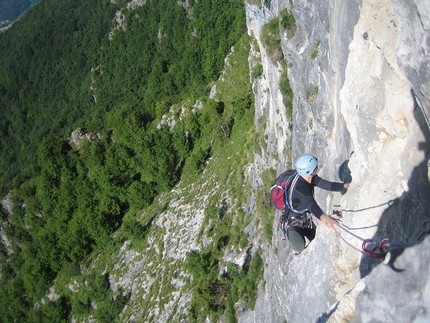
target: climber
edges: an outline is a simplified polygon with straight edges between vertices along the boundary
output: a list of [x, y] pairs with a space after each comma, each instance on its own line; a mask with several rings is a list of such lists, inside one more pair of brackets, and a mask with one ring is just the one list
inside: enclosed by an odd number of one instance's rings
[[298, 174], [291, 187], [290, 194], [289, 192], [291, 207], [288, 211], [287, 236], [293, 249], [298, 253], [304, 250], [305, 246], [305, 236], [310, 242], [314, 239], [316, 232], [316, 227], [312, 220], [313, 216], [321, 220], [327, 226], [334, 229], [333, 225], [329, 218], [336, 219], [341, 218], [336, 214], [326, 215], [321, 209], [314, 199], [314, 186], [331, 191], [344, 191], [349, 188], [349, 183], [345, 183], [331, 182], [323, 179], [317, 175], [318, 167], [318, 158], [311, 154], [305, 154], [298, 158], [295, 164], [296, 170]]

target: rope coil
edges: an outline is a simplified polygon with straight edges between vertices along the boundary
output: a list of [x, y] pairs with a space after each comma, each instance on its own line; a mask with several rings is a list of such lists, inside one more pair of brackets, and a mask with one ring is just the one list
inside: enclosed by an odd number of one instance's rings
[[[401, 243], [393, 244], [388, 238], [384, 238], [379, 244], [375, 243], [372, 239], [364, 239], [348, 230], [345, 225], [329, 217], [331, 223], [334, 230], [339, 237], [348, 245], [355, 250], [363, 254], [366, 254], [373, 258], [380, 259], [385, 258], [387, 253], [395, 249], [404, 249], [407, 247], [415, 245], [416, 244], [411, 244]], [[341, 229], [362, 242], [361, 249], [357, 248], [344, 239], [340, 233], [334, 228], [333, 223], [337, 225]]]

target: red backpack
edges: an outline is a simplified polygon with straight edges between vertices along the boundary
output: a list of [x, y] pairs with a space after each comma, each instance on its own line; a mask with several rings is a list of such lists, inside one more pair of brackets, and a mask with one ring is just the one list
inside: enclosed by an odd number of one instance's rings
[[295, 213], [302, 213], [307, 210], [298, 211], [294, 209], [291, 204], [291, 194], [289, 194], [289, 189], [298, 174], [295, 170], [287, 170], [276, 178], [272, 186], [271, 191], [271, 199], [272, 203], [277, 209], [281, 210], [285, 210], [286, 208]]
[[291, 184], [294, 178], [297, 173], [295, 170], [287, 170], [276, 178], [271, 188], [271, 199], [272, 203], [276, 208], [280, 210], [284, 210], [288, 202], [287, 191]]

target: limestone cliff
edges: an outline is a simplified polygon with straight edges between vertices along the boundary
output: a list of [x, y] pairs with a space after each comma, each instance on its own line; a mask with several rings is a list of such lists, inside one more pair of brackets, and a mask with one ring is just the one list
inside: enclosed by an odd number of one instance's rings
[[[263, 2], [262, 6], [246, 5], [248, 30], [257, 40], [262, 58], [264, 76], [253, 84], [256, 97], [256, 120], [262, 115], [266, 116], [267, 154], [256, 158], [254, 169], [261, 169], [262, 164], [277, 168], [279, 172], [290, 165], [301, 153], [310, 152], [318, 156], [321, 162], [320, 175], [329, 180], [343, 180], [349, 168], [352, 183], [348, 192], [343, 196], [320, 191], [316, 192], [316, 198], [327, 213], [335, 209], [342, 211], [344, 228], [339, 235], [322, 225], [318, 226], [317, 237], [304, 253], [294, 257], [287, 243], [274, 234], [271, 245], [263, 245], [265, 264], [265, 288], [261, 291], [254, 311], [246, 311], [239, 316], [241, 322], [423, 322], [430, 319], [429, 260], [429, 247], [430, 211], [429, 127], [430, 105], [430, 4], [425, 1], [376, 0], [350, 1], [327, 0], [305, 1], [272, 0]], [[283, 33], [281, 43], [284, 56], [289, 63], [288, 73], [294, 94], [292, 132], [288, 131], [289, 126], [278, 85], [282, 67], [271, 62], [260, 39], [261, 26], [278, 16], [283, 7], [293, 11], [297, 26], [296, 34], [289, 39]], [[366, 237], [378, 242], [384, 239], [415, 245], [403, 251], [397, 248], [384, 263], [360, 252], [362, 241]], [[276, 152], [280, 159], [272, 160], [270, 152]], [[309, 89], [317, 89], [310, 100]]]

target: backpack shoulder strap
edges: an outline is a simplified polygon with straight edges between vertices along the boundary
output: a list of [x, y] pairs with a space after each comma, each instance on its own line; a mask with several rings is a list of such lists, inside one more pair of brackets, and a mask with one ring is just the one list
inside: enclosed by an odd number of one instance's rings
[[291, 211], [295, 213], [300, 214], [306, 211], [307, 211], [307, 209], [301, 210], [297, 210], [293, 208], [292, 203], [292, 198], [293, 192], [297, 184], [298, 180], [300, 177], [300, 175], [296, 173], [292, 175], [296, 176], [292, 179], [292, 182], [290, 186], [288, 188], [285, 193], [286, 193], [285, 199], [288, 207]]

